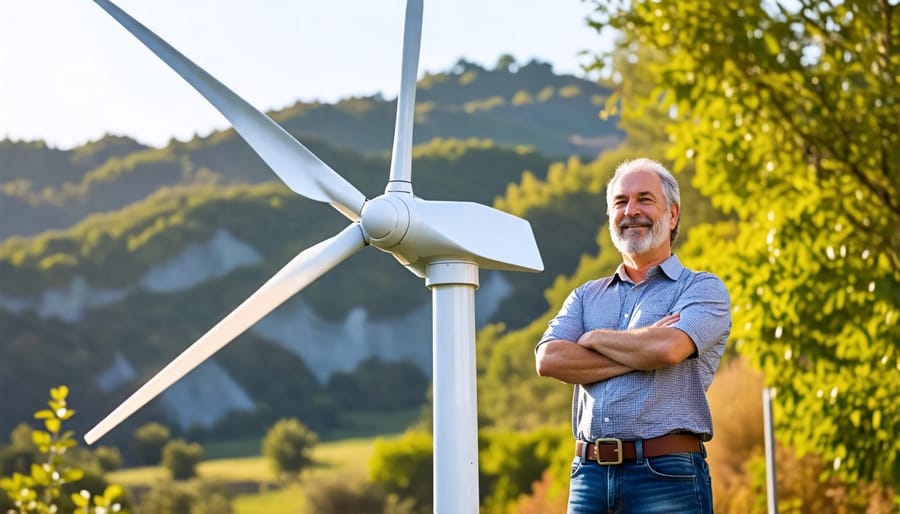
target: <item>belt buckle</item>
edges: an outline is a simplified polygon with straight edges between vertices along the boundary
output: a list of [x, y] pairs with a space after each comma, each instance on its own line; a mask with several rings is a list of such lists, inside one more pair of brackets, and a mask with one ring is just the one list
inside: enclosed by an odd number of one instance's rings
[[[599, 438], [595, 440], [594, 444], [597, 456], [597, 463], [601, 465], [617, 465], [623, 462], [622, 440], [615, 438]], [[602, 460], [600, 450], [602, 444], [615, 444], [616, 448], [615, 452], [617, 456], [617, 460]]]

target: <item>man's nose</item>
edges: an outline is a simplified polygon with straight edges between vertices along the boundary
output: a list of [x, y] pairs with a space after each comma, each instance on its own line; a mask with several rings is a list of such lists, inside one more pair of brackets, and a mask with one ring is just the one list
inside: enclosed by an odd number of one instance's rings
[[626, 203], [624, 212], [625, 216], [632, 217], [636, 216], [640, 214], [639, 203], [633, 200], [630, 200]]

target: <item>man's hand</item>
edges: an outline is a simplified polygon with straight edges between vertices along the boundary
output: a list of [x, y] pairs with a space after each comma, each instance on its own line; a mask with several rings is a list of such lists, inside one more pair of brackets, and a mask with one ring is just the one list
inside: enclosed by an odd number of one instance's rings
[[676, 323], [680, 320], [680, 313], [676, 312], [665, 316], [650, 326], [655, 327], [667, 327], [671, 326]]

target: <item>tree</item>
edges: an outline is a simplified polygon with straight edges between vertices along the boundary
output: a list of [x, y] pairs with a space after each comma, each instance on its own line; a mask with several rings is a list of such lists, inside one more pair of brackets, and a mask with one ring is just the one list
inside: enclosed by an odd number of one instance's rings
[[895, 2], [862, 0], [808, 0], [739, 2], [664, 0], [596, 1], [595, 27], [619, 29], [621, 37], [614, 52], [641, 67], [659, 87], [649, 93], [622, 94], [617, 98], [623, 119], [635, 119], [645, 112], [666, 113], [670, 156], [677, 169], [696, 168], [694, 184], [722, 210], [739, 218], [739, 223], [695, 229], [687, 236], [694, 265], [719, 273], [730, 288], [734, 310], [732, 341], [777, 390], [775, 418], [779, 437], [802, 452], [815, 452], [833, 464], [829, 471], [846, 479], [876, 480], [896, 486], [899, 480], [900, 385], [896, 344], [900, 339], [900, 178], [900, 88], [896, 71], [900, 66], [900, 9]]
[[189, 443], [181, 438], [167, 443], [163, 449], [161, 465], [169, 470], [174, 480], [186, 480], [197, 476], [197, 465], [202, 461], [204, 454], [202, 446], [197, 443]]
[[157, 465], [161, 462], [163, 449], [168, 441], [171, 435], [169, 428], [159, 423], [151, 422], [140, 427], [134, 432], [133, 439], [133, 449], [138, 462], [143, 465]]
[[515, 58], [511, 54], [505, 53], [499, 57], [495, 66], [495, 71], [515, 72], [517, 65]]
[[317, 440], [317, 436], [298, 420], [294, 418], [278, 420], [268, 431], [262, 443], [262, 453], [270, 462], [276, 474], [297, 474], [313, 462], [311, 454]]

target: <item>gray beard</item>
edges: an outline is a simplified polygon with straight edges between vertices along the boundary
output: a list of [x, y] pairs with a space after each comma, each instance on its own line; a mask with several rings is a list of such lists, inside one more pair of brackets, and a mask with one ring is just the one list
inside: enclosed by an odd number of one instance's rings
[[622, 232], [627, 229], [621, 229], [611, 221], [609, 227], [611, 238], [614, 245], [622, 254], [633, 255], [641, 255], [647, 253], [665, 243], [665, 241], [671, 236], [663, 229], [669, 225], [671, 217], [667, 211], [662, 218], [653, 222], [649, 232], [643, 236], [623, 237]]

